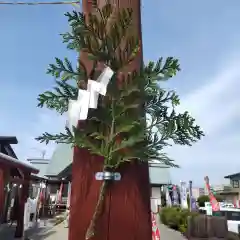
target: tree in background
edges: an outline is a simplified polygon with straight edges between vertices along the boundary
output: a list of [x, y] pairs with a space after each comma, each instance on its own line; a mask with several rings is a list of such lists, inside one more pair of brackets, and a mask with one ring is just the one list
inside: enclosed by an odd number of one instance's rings
[[204, 207], [205, 206], [205, 202], [209, 202], [209, 196], [207, 195], [201, 195], [203, 196], [199, 196], [197, 200], [199, 208], [200, 207]]
[[[203, 196], [199, 196], [197, 200], [199, 207], [203, 207], [205, 206], [205, 202], [209, 202], [210, 200], [208, 195], [201, 195]], [[215, 195], [215, 197], [218, 202], [221, 202], [225, 199], [220, 195]]]
[[[79, 62], [78, 66], [74, 67], [68, 59], [61, 60], [56, 57], [56, 63], [49, 66], [48, 73], [57, 79], [54, 91], [46, 91], [38, 96], [39, 107], [46, 107], [62, 114], [68, 110], [69, 100], [77, 100], [79, 89], [87, 89], [88, 79], [96, 79], [103, 70], [98, 66], [107, 65], [114, 71], [114, 75], [109, 83], [106, 96], [99, 96], [98, 109], [90, 109], [88, 118], [84, 123], [84, 127], [66, 127], [65, 132], [54, 134], [44, 133], [36, 140], [47, 143], [52, 142], [71, 144], [76, 147], [86, 149], [92, 153], [103, 157], [103, 171], [117, 172], [120, 166], [134, 161], [143, 162], [155, 160], [172, 167], [179, 167], [162, 150], [171, 144], [190, 145], [200, 139], [204, 135], [199, 126], [195, 125], [195, 121], [187, 112], [177, 113], [175, 109], [180, 103], [178, 95], [173, 91], [169, 91], [160, 87], [161, 81], [165, 81], [174, 76], [180, 69], [178, 60], [170, 57], [165, 60], [161, 57], [156, 63], [152, 62], [142, 66], [140, 70], [125, 73], [125, 69], [134, 59], [138, 53], [140, 45], [137, 37], [131, 34], [132, 18], [132, 9], [122, 9], [114, 14], [114, 9], [111, 4], [106, 4], [102, 9], [96, 8], [97, 14], [90, 14], [86, 16], [80, 12], [66, 13], [72, 31], [62, 35], [68, 49], [87, 54], [92, 62], [92, 68], [89, 74], [83, 62]], [[103, 180], [98, 199], [92, 219], [86, 232], [86, 239], [92, 238], [96, 234], [96, 227], [102, 211], [106, 193], [114, 184], [110, 185], [108, 181]], [[112, 15], [116, 14], [114, 19]]]

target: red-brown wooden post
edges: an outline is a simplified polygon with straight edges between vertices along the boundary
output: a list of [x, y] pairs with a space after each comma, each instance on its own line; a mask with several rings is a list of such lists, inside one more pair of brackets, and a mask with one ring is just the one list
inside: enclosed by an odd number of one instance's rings
[[[150, 189], [148, 164], [130, 163], [132, 164], [126, 164], [119, 169], [121, 173], [122, 177], [121, 181], [113, 183], [109, 190], [105, 200], [105, 208], [97, 224], [96, 235], [91, 239], [96, 240], [152, 240], [151, 229], [150, 200]], [[102, 171], [102, 166], [103, 158], [91, 155], [85, 150], [81, 150], [75, 147], [72, 169], [72, 183], [70, 211], [69, 240], [85, 240], [86, 231], [92, 217], [96, 204], [101, 183], [100, 181], [96, 181], [94, 175], [97, 172]], [[110, 2], [118, 8], [129, 7], [133, 9], [133, 29], [141, 40], [141, 28], [140, 5], [140, 0], [120, 0], [122, 1], [111, 0]], [[139, 69], [142, 63], [142, 47], [139, 55], [127, 70]], [[89, 0], [83, 0], [83, 10], [86, 14], [92, 10], [91, 5]], [[87, 66], [88, 70], [90, 65], [85, 54], [81, 54], [81, 59]], [[105, 2], [105, 0], [99, 0], [98, 3], [101, 7]]]
[[4, 167], [3, 169], [0, 165], [0, 220], [1, 220], [3, 213], [4, 209], [5, 193], [4, 189], [5, 185], [5, 180], [4, 171]]
[[30, 172], [25, 172], [24, 175], [24, 181], [22, 181], [22, 187], [19, 192], [20, 197], [19, 202], [19, 207], [17, 215], [17, 225], [15, 233], [15, 238], [22, 238], [24, 233], [24, 214], [25, 204], [27, 200], [29, 193], [30, 173], [31, 174]]
[[9, 177], [10, 169], [4, 165], [1, 165], [0, 163], [0, 224], [6, 222], [6, 204], [8, 203], [6, 203], [8, 192], [5, 188], [7, 183], [8, 183], [9, 179]]

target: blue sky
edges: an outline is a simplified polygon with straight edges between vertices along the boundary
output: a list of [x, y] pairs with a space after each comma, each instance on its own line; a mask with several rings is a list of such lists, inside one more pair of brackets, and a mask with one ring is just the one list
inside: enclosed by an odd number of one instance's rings
[[[239, 123], [240, 117], [240, 96], [238, 92], [240, 88], [240, 30], [239, 26], [240, 18], [239, 12], [240, 2], [236, 0], [226, 2], [222, 0], [202, 1], [185, 0], [181, 1], [166, 0], [159, 1], [155, 0], [151, 1], [143, 0], [142, 5], [144, 60], [155, 60], [159, 57], [175, 56], [180, 60], [182, 71], [164, 86], [177, 91], [181, 97], [182, 103], [179, 110], [188, 110], [195, 118], [205, 131], [206, 135], [202, 140], [191, 148], [175, 146], [166, 150], [182, 168], [177, 170], [171, 170], [173, 181], [186, 180], [192, 179], [195, 185], [202, 185], [204, 175], [208, 174], [212, 183], [221, 183], [225, 175], [240, 171], [239, 155], [240, 131]], [[64, 16], [64, 12], [73, 10], [73, 6], [6, 6], [0, 5], [0, 26], [1, 31], [0, 46], [1, 91], [0, 98], [1, 117], [0, 122], [0, 135], [16, 135], [20, 142], [15, 148], [19, 158], [40, 157], [40, 150], [47, 150], [47, 156], [51, 156], [54, 146], [46, 146], [38, 143], [33, 139], [44, 131], [60, 131], [63, 127], [65, 120], [52, 112], [36, 108], [38, 94], [53, 87], [54, 79], [45, 74], [48, 64], [53, 62], [55, 56], [61, 58], [66, 56], [76, 63], [77, 54], [66, 50], [65, 46], [61, 41], [59, 34], [68, 30], [67, 20]]]

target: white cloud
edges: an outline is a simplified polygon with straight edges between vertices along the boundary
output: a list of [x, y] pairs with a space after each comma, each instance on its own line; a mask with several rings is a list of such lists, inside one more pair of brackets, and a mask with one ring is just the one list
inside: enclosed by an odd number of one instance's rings
[[239, 93], [240, 83], [240, 57], [231, 60], [226, 64], [219, 67], [219, 70], [215, 77], [210, 77], [208, 83], [198, 89], [183, 97], [179, 111], [188, 110], [192, 116], [196, 118], [197, 123], [202, 127], [206, 135], [201, 141], [191, 147], [187, 147], [175, 146], [168, 150], [169, 155], [173, 157], [182, 167], [178, 170], [172, 170], [172, 174], [173, 180], [178, 181], [184, 177], [191, 178], [197, 184], [203, 184], [203, 179], [206, 174], [209, 175], [211, 183], [216, 183], [223, 182], [223, 176], [240, 171], [240, 165], [238, 160], [240, 153], [239, 145], [240, 139], [240, 127], [236, 126], [236, 121], [240, 122], [240, 97]]

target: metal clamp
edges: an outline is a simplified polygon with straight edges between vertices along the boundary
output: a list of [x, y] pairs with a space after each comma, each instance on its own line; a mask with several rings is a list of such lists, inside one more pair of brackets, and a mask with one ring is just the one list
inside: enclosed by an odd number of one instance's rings
[[116, 172], [111, 172], [105, 171], [107, 172], [97, 172], [95, 175], [95, 179], [98, 180], [114, 181], [112, 180], [117, 181], [121, 180], [121, 174]]

